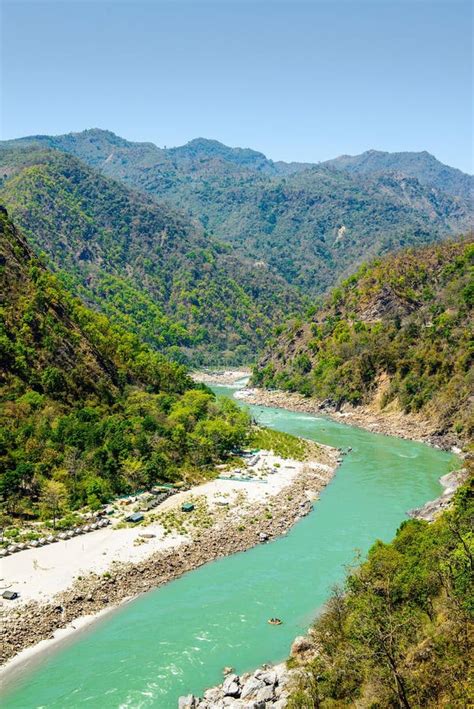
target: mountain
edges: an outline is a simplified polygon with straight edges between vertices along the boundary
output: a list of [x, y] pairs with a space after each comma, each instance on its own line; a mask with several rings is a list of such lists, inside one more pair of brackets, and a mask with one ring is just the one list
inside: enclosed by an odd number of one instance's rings
[[343, 155], [332, 160], [326, 161], [324, 165], [352, 174], [367, 175], [377, 175], [389, 173], [396, 173], [415, 178], [424, 186], [436, 188], [449, 194], [471, 202], [474, 198], [474, 176], [464, 173], [458, 169], [450, 167], [440, 162], [432, 155], [426, 151], [418, 152], [387, 152], [370, 150], [355, 156]]
[[90, 310], [64, 290], [59, 282], [34, 255], [27, 242], [0, 208], [0, 293], [2, 301], [2, 320], [0, 332], [0, 380], [1, 414], [0, 492], [10, 514], [35, 517], [39, 513], [43, 494], [60, 498], [63, 511], [107, 500], [111, 495], [129, 492], [156, 482], [203, 476], [204, 472], [231, 449], [245, 441], [249, 427], [248, 418], [230, 401], [218, 403], [211, 392], [194, 384], [182, 366], [168, 361], [129, 333], [111, 325], [107, 318]]
[[248, 148], [234, 148], [227, 146], [216, 140], [197, 138], [182, 146], [170, 148], [161, 148], [150, 142], [132, 142], [118, 136], [111, 131], [98, 129], [90, 129], [77, 133], [73, 133], [57, 136], [38, 135], [2, 142], [7, 147], [25, 146], [40, 146], [59, 150], [70, 153], [92, 166], [101, 168], [106, 175], [117, 176], [119, 173], [126, 182], [129, 178], [132, 184], [139, 178], [132, 178], [133, 168], [144, 170], [160, 167], [177, 181], [180, 174], [197, 173], [203, 175], [208, 173], [233, 174], [253, 172], [271, 175], [290, 174], [312, 167], [309, 163], [295, 163], [275, 162], [266, 158], [262, 153]]
[[258, 385], [295, 391], [324, 400], [338, 408], [345, 404], [356, 406], [367, 404], [389, 410], [419, 413], [432, 421], [438, 433], [453, 431], [466, 441], [473, 435], [472, 395], [473, 387], [472, 350], [474, 288], [474, 242], [465, 239], [401, 252], [364, 266], [330, 293], [321, 307], [314, 307], [309, 317], [278, 328], [275, 341], [270, 341], [255, 370], [253, 380]]
[[[436, 172], [436, 184], [423, 183], [429, 172], [428, 168], [416, 175], [391, 170], [370, 172], [338, 169], [342, 166], [274, 163], [258, 152], [227, 147], [216, 141], [197, 139], [179, 148], [161, 149], [150, 143], [131, 143], [107, 131], [95, 129], [63, 136], [38, 136], [11, 142], [4, 145], [42, 145], [73, 154], [101, 172], [183, 211], [216, 238], [233, 246], [242, 254], [277, 273], [288, 282], [311, 294], [323, 293], [339, 278], [350, 274], [364, 260], [407, 246], [437, 241], [469, 229], [473, 215], [472, 203], [467, 200], [464, 183], [473, 179], [459, 173], [460, 192], [454, 196], [439, 188], [446, 184], [455, 192], [455, 180], [442, 180], [440, 171]], [[459, 172], [446, 167], [449, 174]]]
[[266, 266], [236, 255], [229, 246], [218, 242], [173, 209], [101, 175], [71, 155], [54, 150], [27, 146], [0, 149], [0, 172], [3, 176], [0, 192], [0, 199], [38, 252], [44, 252], [55, 269], [61, 269], [63, 283], [90, 305], [101, 310], [115, 322], [129, 329], [154, 346], [178, 359], [199, 363], [252, 361], [275, 322], [296, 311], [301, 306], [301, 297]]

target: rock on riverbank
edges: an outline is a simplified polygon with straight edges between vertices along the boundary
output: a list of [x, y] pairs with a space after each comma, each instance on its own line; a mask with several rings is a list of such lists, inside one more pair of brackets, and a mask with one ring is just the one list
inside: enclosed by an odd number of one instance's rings
[[264, 665], [254, 671], [238, 675], [229, 670], [222, 684], [207, 690], [202, 698], [190, 695], [180, 697], [178, 704], [179, 709], [221, 709], [229, 707], [229, 709], [284, 709], [287, 705], [288, 699], [291, 693], [298, 685], [298, 677], [301, 670], [300, 665], [302, 661], [307, 662], [315, 656], [317, 649], [311, 637], [311, 629], [307, 635], [297, 637], [294, 641], [291, 648], [291, 658], [294, 664], [290, 669], [285, 662], [275, 665]]
[[289, 687], [293, 671], [288, 669], [284, 663], [275, 666], [258, 668], [255, 672], [238, 675], [231, 673], [227, 675], [223, 683], [216, 687], [206, 690], [202, 698], [191, 695], [180, 697], [178, 704], [179, 709], [220, 709], [226, 707], [230, 709], [283, 709], [286, 705], [289, 694]]
[[218, 370], [202, 370], [193, 372], [192, 377], [195, 381], [211, 385], [215, 384], [224, 386], [229, 385], [231, 386], [242, 380], [250, 377], [251, 373], [250, 369], [244, 368], [243, 367], [238, 369]]
[[410, 511], [408, 513], [412, 518], [424, 520], [430, 522], [434, 521], [441, 513], [450, 507], [452, 500], [457, 489], [467, 480], [468, 474], [468, 469], [462, 469], [445, 475], [440, 478], [440, 482], [444, 488], [443, 494], [434, 500], [428, 502], [421, 507]]

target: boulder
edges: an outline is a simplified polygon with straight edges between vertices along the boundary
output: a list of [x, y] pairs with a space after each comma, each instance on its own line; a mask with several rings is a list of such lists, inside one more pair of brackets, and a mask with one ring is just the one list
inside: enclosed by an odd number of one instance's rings
[[242, 699], [250, 698], [256, 695], [259, 690], [266, 686], [263, 680], [257, 677], [251, 676], [245, 683], [243, 687], [240, 695]]
[[278, 684], [278, 676], [275, 670], [266, 670], [255, 673], [255, 677], [261, 680], [267, 685], [274, 685]]
[[196, 705], [196, 701], [194, 695], [190, 694], [192, 695], [188, 695], [179, 697], [178, 702], [178, 709], [193, 709]]
[[207, 690], [206, 690], [204, 694], [204, 699], [211, 704], [215, 703], [219, 703], [218, 702], [221, 697], [221, 692], [219, 688], [212, 688]]
[[267, 702], [271, 702], [274, 698], [274, 687], [271, 685], [266, 685], [257, 692], [256, 700], [262, 702], [266, 703]]
[[291, 646], [291, 656], [296, 656], [307, 651], [311, 649], [311, 642], [307, 637], [303, 636], [297, 636]]
[[276, 666], [275, 666], [274, 670], [277, 676], [278, 684], [283, 685], [288, 681], [289, 673], [288, 669], [284, 663], [283, 663]]
[[236, 697], [240, 696], [241, 687], [240, 689], [239, 679], [237, 675], [232, 673], [227, 676], [222, 686], [222, 689], [224, 696]]

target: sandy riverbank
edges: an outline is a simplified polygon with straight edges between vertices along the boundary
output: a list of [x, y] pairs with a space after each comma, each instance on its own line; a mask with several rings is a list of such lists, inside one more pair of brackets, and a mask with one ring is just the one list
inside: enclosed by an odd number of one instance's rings
[[[339, 454], [338, 450], [308, 442], [306, 461], [284, 460], [267, 451], [263, 452], [256, 466], [256, 478], [248, 481], [217, 479], [170, 498], [147, 518], [146, 524], [131, 528], [117, 529], [109, 528], [49, 546], [17, 553], [2, 561], [2, 585], [20, 590], [21, 598], [12, 602], [5, 601], [2, 606], [4, 631], [1, 661], [6, 661], [23, 651], [14, 662], [7, 663], [3, 670], [4, 677], [24, 658], [31, 657], [31, 646], [46, 640], [52, 642], [59, 629], [74, 633], [80, 618], [97, 614], [143, 592], [163, 584], [211, 560], [243, 550], [285, 533], [296, 521], [309, 512], [311, 504], [334, 474]], [[183, 501], [194, 501], [197, 510], [187, 516], [180, 511]]]
[[338, 412], [315, 399], [305, 397], [298, 393], [248, 387], [240, 390], [234, 395], [248, 404], [283, 408], [293, 411], [317, 415], [324, 415], [340, 423], [346, 423], [373, 432], [425, 443], [447, 450], [454, 449], [456, 453], [461, 454], [460, 442], [452, 436], [438, 435], [433, 424], [416, 416], [397, 411], [381, 411], [375, 406], [363, 406], [353, 407], [345, 404]]
[[251, 370], [244, 367], [236, 369], [216, 370], [200, 370], [192, 372], [192, 378], [197, 382], [205, 383], [210, 385], [215, 384], [215, 385], [232, 386], [243, 380], [247, 380], [251, 375]]

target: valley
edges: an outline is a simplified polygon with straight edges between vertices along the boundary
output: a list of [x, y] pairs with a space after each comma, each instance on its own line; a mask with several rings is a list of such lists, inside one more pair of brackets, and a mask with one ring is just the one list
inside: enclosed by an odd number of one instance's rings
[[[346, 584], [344, 567], [376, 553], [379, 538], [387, 545], [408, 512], [439, 494], [439, 478], [461, 465], [457, 454], [469, 460], [472, 435], [472, 258], [470, 178], [425, 154], [368, 153], [319, 165], [273, 162], [258, 152], [200, 139], [173, 150], [131, 143], [109, 132], [94, 130], [57, 137], [39, 136], [0, 144], [0, 219], [3, 322], [0, 342], [2, 366], [2, 585], [15, 596], [3, 602], [5, 707], [78, 705], [114, 694], [111, 705], [172, 707], [184, 693], [198, 697], [220, 680], [224, 666], [245, 674], [262, 664], [283, 662], [296, 635], [305, 634], [337, 583]], [[272, 696], [270, 707], [305, 706], [312, 700], [313, 660], [301, 657], [292, 683]], [[409, 652], [430, 632], [440, 633], [437, 618], [403, 598], [400, 613], [417, 618], [418, 635], [402, 638]], [[467, 472], [450, 477], [462, 490], [434, 508], [441, 529], [468, 494]], [[345, 696], [370, 698], [374, 666], [363, 664]], [[456, 538], [441, 537], [442, 553], [459, 557], [459, 577], [465, 584], [465, 558]], [[452, 609], [437, 584], [426, 589], [431, 602]], [[415, 556], [426, 533], [410, 521]], [[465, 628], [466, 614], [461, 609], [446, 638]], [[443, 658], [460, 672], [461, 660], [452, 648]], [[329, 704], [336, 697], [330, 681], [320, 687]], [[106, 672], [91, 667], [98, 646]], [[332, 658], [324, 658], [328, 678], [337, 673]], [[388, 698], [392, 690], [381, 669], [379, 680]], [[464, 541], [466, 512], [463, 507], [460, 537]], [[410, 558], [399, 562], [412, 575]], [[284, 619], [273, 629], [268, 618]]]

